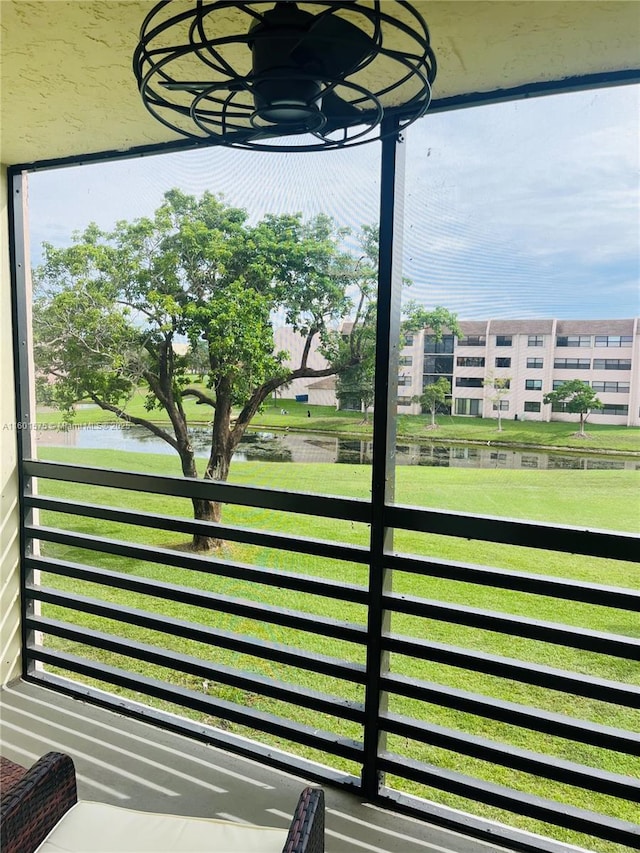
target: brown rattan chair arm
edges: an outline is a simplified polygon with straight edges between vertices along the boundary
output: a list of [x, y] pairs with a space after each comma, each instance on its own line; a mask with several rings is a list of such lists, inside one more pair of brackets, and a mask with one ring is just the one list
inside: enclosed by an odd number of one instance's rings
[[322, 789], [306, 787], [301, 794], [292, 820], [283, 853], [324, 853], [325, 817], [324, 794]]
[[75, 769], [70, 757], [61, 753], [51, 752], [46, 754], [29, 769], [23, 778], [4, 795], [0, 803], [0, 848], [3, 853], [32, 853], [61, 818], [77, 801]]

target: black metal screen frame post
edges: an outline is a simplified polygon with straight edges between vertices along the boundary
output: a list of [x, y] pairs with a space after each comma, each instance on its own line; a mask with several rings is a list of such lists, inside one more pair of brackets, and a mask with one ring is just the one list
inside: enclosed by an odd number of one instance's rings
[[393, 529], [387, 526], [385, 506], [394, 502], [395, 478], [397, 386], [401, 307], [405, 145], [397, 119], [391, 118], [383, 121], [380, 204], [379, 247], [373, 435], [369, 589], [364, 737], [362, 785], [365, 796], [376, 797], [384, 780], [378, 766], [378, 756], [386, 747], [386, 734], [379, 729], [379, 714], [387, 710], [387, 695], [382, 689], [382, 678], [389, 673], [389, 653], [383, 649], [382, 636], [390, 631], [391, 614], [383, 606], [383, 597], [392, 591], [392, 570], [385, 568], [385, 554], [393, 546]]
[[[26, 218], [27, 196], [27, 173], [19, 170], [8, 170], [9, 244], [10, 272], [11, 277], [16, 417], [15, 426], [18, 450], [18, 475], [20, 496], [33, 494], [33, 478], [25, 475], [23, 463], [24, 458], [35, 458], [35, 422], [33, 418], [32, 389], [34, 380], [30, 366], [32, 338], [31, 331], [31, 296]], [[20, 544], [22, 664], [23, 678], [36, 668], [35, 662], [29, 659], [26, 651], [32, 643], [33, 633], [27, 629], [27, 619], [35, 615], [36, 602], [27, 598], [25, 591], [33, 579], [34, 571], [27, 568], [27, 558], [33, 554], [33, 540], [26, 535], [26, 529], [34, 523], [34, 510], [20, 498]]]

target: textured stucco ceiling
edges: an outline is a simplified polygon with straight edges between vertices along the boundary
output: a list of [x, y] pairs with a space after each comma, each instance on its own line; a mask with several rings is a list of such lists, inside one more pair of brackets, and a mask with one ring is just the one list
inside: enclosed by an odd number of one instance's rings
[[[107, 151], [123, 150], [181, 139], [152, 118], [142, 106], [133, 75], [131, 60], [143, 19], [154, 3], [137, 0], [63, 0], [49, 1], [1, 0], [1, 161], [7, 165]], [[429, 26], [439, 68], [433, 96], [436, 102], [463, 95], [509, 89], [579, 76], [639, 69], [640, 3], [630, 0], [569, 0], [561, 3], [550, 0], [468, 2], [461, 0], [415, 0]]]

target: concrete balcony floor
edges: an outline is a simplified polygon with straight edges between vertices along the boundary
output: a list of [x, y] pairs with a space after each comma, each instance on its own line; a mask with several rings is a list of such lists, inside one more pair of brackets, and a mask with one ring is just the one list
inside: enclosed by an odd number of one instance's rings
[[[37, 686], [19, 681], [0, 690], [1, 713], [0, 728], [2, 755], [28, 767], [42, 754], [53, 749], [70, 754], [76, 765], [80, 798], [104, 802], [135, 809], [220, 818], [281, 827], [287, 826], [305, 780], [271, 769], [257, 763]], [[365, 803], [355, 795], [325, 785], [326, 805], [326, 853], [494, 853], [503, 849]]]

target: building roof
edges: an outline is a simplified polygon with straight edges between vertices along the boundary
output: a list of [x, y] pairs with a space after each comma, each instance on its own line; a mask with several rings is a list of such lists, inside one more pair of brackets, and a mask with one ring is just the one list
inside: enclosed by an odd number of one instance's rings
[[560, 335], [580, 334], [603, 335], [633, 335], [634, 329], [635, 319], [616, 319], [612, 320], [558, 320], [556, 329], [556, 333]]
[[335, 391], [336, 384], [336, 380], [335, 376], [327, 376], [316, 382], [312, 383], [307, 386], [309, 390], [315, 390], [319, 391], [322, 390]]
[[481, 321], [459, 321], [459, 325], [462, 331], [464, 336], [475, 335], [483, 335], [486, 333], [487, 321], [483, 320]]
[[551, 334], [553, 330], [554, 319], [540, 319], [532, 318], [530, 319], [493, 319], [489, 321], [489, 334], [511, 335], [528, 334]]

